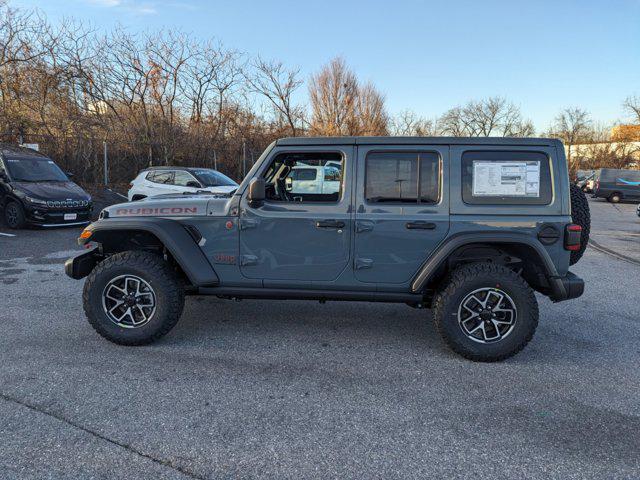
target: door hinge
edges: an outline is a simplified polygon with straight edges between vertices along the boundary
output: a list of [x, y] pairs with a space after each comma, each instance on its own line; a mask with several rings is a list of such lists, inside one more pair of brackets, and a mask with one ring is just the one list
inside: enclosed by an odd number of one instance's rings
[[240, 230], [244, 230], [252, 228], [256, 228], [258, 224], [258, 220], [249, 218], [241, 218], [240, 221]]
[[246, 266], [257, 265], [258, 263], [258, 257], [254, 255], [242, 255], [240, 258], [240, 262], [241, 266]]
[[355, 268], [356, 270], [372, 268], [373, 264], [373, 260], [372, 259], [364, 258], [356, 258], [355, 261]]
[[374, 227], [374, 223], [371, 221], [357, 221], [356, 224], [355, 229], [356, 233], [360, 233], [365, 232], [372, 231]]

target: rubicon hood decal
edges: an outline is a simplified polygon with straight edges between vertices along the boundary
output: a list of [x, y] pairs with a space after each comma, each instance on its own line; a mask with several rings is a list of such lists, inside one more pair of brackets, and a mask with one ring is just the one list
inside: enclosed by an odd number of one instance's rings
[[170, 216], [197, 215], [201, 214], [199, 206], [189, 206], [171, 207], [167, 206], [168, 207], [120, 207], [110, 210], [110, 215], [115, 217], [120, 216]]
[[163, 217], [190, 216], [199, 216], [207, 214], [207, 198], [191, 197], [185, 198], [158, 199], [152, 198], [140, 201], [123, 203], [110, 206], [105, 209], [108, 213], [108, 218], [119, 217], [146, 217], [150, 216]]

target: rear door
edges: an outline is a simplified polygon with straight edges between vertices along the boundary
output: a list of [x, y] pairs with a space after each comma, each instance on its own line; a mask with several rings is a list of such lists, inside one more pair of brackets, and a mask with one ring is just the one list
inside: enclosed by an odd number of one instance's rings
[[357, 172], [354, 270], [358, 281], [386, 284], [400, 284], [409, 283], [422, 264], [444, 239], [449, 229], [449, 179], [448, 167], [449, 146], [431, 145], [408, 146], [359, 146], [357, 154]]

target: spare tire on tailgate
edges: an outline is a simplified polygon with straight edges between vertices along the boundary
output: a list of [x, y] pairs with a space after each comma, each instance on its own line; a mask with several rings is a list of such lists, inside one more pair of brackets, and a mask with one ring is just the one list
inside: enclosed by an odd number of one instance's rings
[[570, 265], [576, 264], [582, 257], [589, 241], [590, 229], [590, 210], [587, 198], [583, 191], [578, 186], [571, 184], [570, 188], [571, 208], [572, 222], [582, 227], [580, 250], [571, 251], [570, 260]]

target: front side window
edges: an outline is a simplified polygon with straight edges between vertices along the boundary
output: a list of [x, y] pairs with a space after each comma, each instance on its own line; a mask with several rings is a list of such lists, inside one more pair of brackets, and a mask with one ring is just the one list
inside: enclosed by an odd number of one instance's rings
[[6, 161], [8, 170], [13, 181], [21, 182], [64, 182], [68, 181], [68, 177], [64, 173], [52, 160], [44, 157], [7, 157]]
[[368, 203], [438, 203], [440, 190], [440, 162], [439, 155], [435, 152], [372, 152], [366, 157], [365, 186], [365, 196]]
[[[276, 155], [264, 175], [266, 186], [266, 192], [267, 200], [283, 202], [337, 202], [341, 199], [344, 165], [342, 154], [337, 152], [322, 152], [304, 153], [293, 152]], [[330, 171], [328, 179], [326, 171]]]
[[188, 182], [197, 183], [194, 177], [189, 173], [185, 171], [176, 171], [174, 175], [173, 184], [179, 186], [189, 186]]

